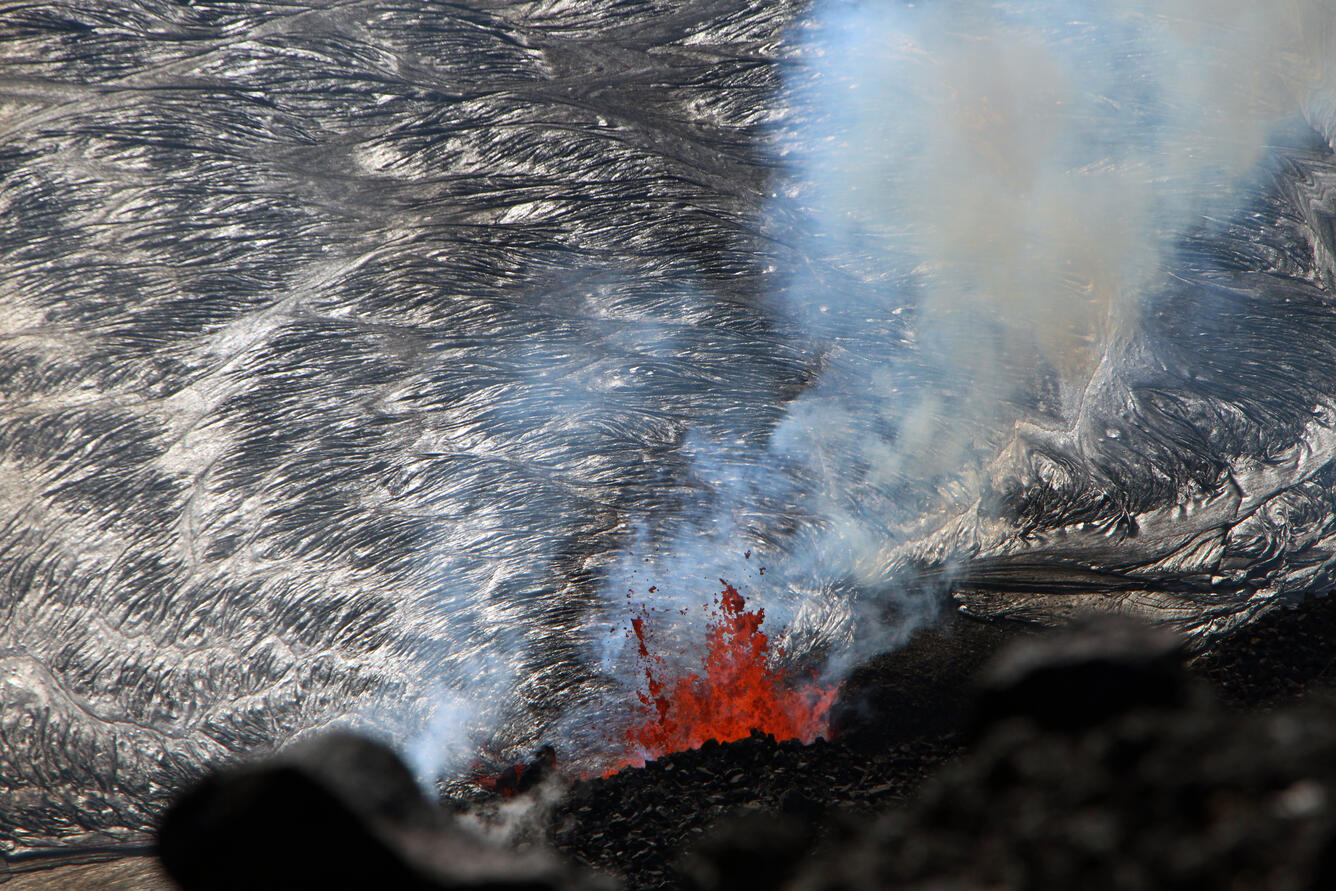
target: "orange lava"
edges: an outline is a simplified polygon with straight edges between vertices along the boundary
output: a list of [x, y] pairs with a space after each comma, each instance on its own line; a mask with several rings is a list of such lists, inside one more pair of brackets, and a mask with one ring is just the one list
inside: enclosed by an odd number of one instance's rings
[[770, 641], [761, 628], [765, 610], [746, 611], [746, 600], [730, 583], [720, 580], [724, 586], [707, 633], [707, 652], [702, 672], [672, 677], [660, 676], [667, 661], [651, 654], [646, 642], [644, 614], [631, 620], [647, 687], [638, 693], [643, 720], [627, 731], [627, 742], [642, 755], [621, 765], [642, 763], [675, 751], [696, 748], [711, 738], [723, 742], [745, 738], [755, 729], [781, 740], [798, 739], [808, 744], [826, 732], [829, 710], [839, 690], [838, 685], [826, 686], [811, 680], [793, 683], [784, 671], [768, 667]]

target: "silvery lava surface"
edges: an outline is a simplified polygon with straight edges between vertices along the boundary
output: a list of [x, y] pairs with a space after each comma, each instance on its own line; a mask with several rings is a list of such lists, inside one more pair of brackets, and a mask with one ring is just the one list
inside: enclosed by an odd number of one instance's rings
[[[205, 766], [353, 718], [409, 735], [442, 689], [477, 697], [497, 746], [522, 751], [574, 713], [595, 714], [620, 690], [600, 655], [612, 568], [669, 517], [697, 510], [713, 493], [693, 456], [708, 441], [735, 467], [761, 451], [788, 406], [818, 382], [830, 354], [770, 299], [798, 270], [832, 290], [861, 287], [857, 270], [826, 263], [803, 233], [803, 207], [774, 205], [784, 174], [773, 143], [789, 114], [780, 89], [794, 4], [729, 1], [573, 3], [101, 4], [10, 5], [0, 15], [0, 102], [0, 844], [7, 850], [140, 836], [167, 794]], [[1333, 152], [1320, 127], [1290, 132], [1234, 215], [1186, 233], [1168, 273], [1147, 290], [1137, 327], [1111, 344], [1075, 408], [1049, 400], [1041, 374], [1003, 435], [979, 433], [985, 468], [965, 491], [916, 487], [895, 546], [881, 550], [885, 578], [957, 598], [973, 613], [1050, 620], [1086, 607], [1142, 611], [1203, 637], [1328, 583], [1334, 534]], [[737, 545], [783, 554], [811, 512], [781, 485], [750, 505]], [[800, 651], [839, 647], [853, 619], [895, 602], [874, 591], [792, 643]], [[898, 314], [870, 324], [840, 350], [913, 350], [912, 322]], [[767, 468], [802, 491], [802, 465]], [[839, 577], [806, 596], [841, 598]]]

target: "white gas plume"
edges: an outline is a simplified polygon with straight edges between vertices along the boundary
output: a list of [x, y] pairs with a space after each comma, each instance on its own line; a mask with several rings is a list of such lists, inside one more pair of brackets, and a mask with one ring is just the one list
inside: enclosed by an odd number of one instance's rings
[[[1019, 419], [1070, 425], [1094, 366], [1138, 321], [1140, 293], [1165, 267], [1187, 227], [1234, 209], [1276, 129], [1305, 120], [1326, 134], [1320, 112], [1332, 100], [1335, 5], [1328, 0], [1197, 2], [1009, 2], [957, 0], [931, 3], [819, 2], [791, 36], [794, 53], [786, 68], [786, 116], [773, 141], [787, 166], [772, 203], [773, 228], [800, 232], [807, 262], [773, 299], [777, 315], [791, 322], [820, 372], [769, 433], [766, 448], [743, 457], [697, 447], [694, 467], [715, 497], [708, 510], [658, 525], [674, 529], [627, 558], [637, 577], [617, 576], [610, 590], [655, 584], [697, 603], [720, 576], [736, 578], [777, 624], [790, 625], [790, 641], [826, 643], [835, 675], [861, 653], [894, 645], [938, 612], [941, 593], [895, 578], [886, 555], [952, 504], [970, 502], [978, 475]], [[764, 524], [762, 504], [782, 504], [794, 527], [779, 535]], [[770, 567], [763, 579], [741, 556], [751, 549]]]

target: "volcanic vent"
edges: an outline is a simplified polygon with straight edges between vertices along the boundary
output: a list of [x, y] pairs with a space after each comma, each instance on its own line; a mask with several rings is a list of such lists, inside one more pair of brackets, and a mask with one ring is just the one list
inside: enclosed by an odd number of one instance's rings
[[815, 678], [794, 678], [781, 666], [784, 652], [772, 647], [769, 636], [761, 628], [765, 618], [765, 609], [748, 610], [745, 597], [731, 584], [721, 578], [722, 589], [716, 597], [706, 631], [705, 654], [700, 672], [678, 670], [677, 662], [653, 650], [650, 632], [651, 614], [645, 606], [630, 624], [645, 685], [638, 693], [637, 720], [625, 732], [629, 753], [617, 766], [642, 765], [669, 753], [699, 748], [709, 740], [727, 742], [742, 739], [755, 732], [771, 735], [780, 741], [795, 739], [807, 743], [825, 735], [830, 709], [839, 691], [839, 684], [823, 684]]

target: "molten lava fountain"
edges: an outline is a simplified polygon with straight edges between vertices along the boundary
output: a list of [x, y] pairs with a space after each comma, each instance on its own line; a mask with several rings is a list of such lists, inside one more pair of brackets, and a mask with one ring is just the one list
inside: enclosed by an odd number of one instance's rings
[[[631, 622], [646, 686], [638, 692], [639, 718], [625, 733], [630, 752], [616, 767], [639, 766], [668, 753], [698, 747], [711, 738], [723, 742], [744, 738], [755, 729], [781, 740], [798, 739], [807, 744], [824, 734], [839, 685], [822, 685], [814, 679], [794, 681], [785, 670], [773, 666], [769, 636], [759, 629], [764, 621], [764, 609], [747, 611], [745, 598], [725, 580], [707, 628], [707, 647], [702, 672], [674, 672], [666, 658], [651, 652], [646, 636], [647, 611]], [[782, 658], [783, 653], [776, 648], [774, 655]]]

